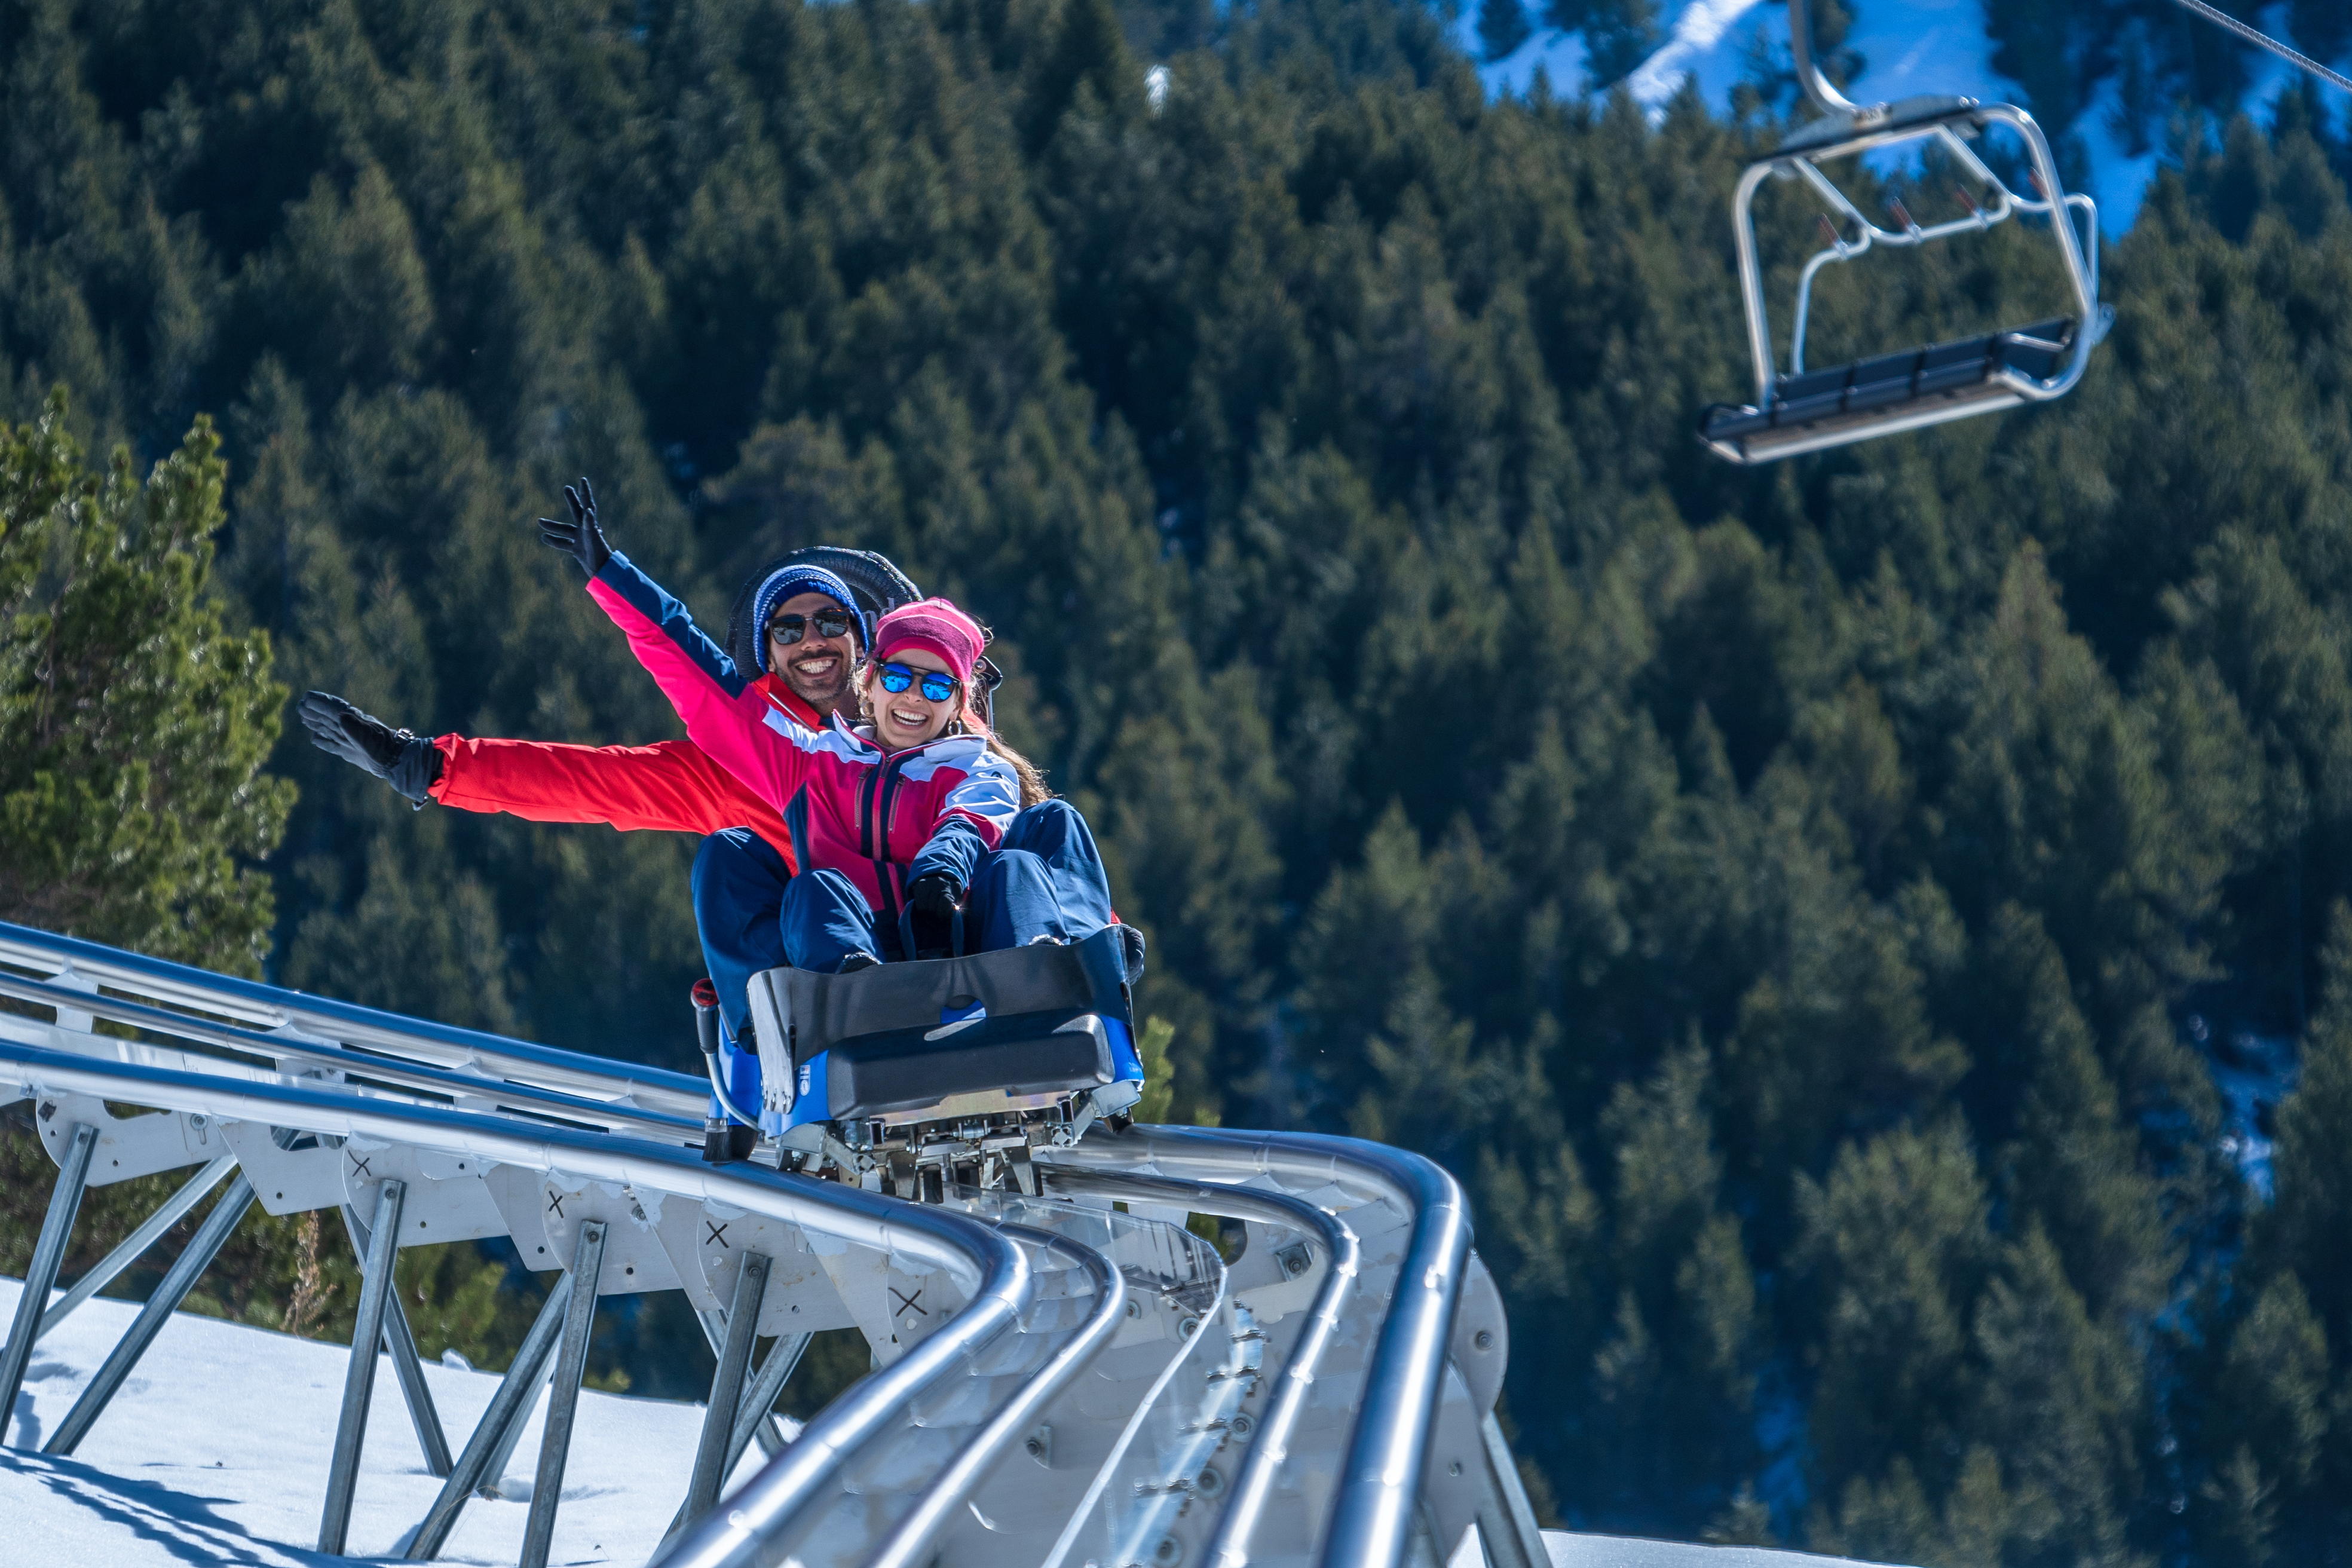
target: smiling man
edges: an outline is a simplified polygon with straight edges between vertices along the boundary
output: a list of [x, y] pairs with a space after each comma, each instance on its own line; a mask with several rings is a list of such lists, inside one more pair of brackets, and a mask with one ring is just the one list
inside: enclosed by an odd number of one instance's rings
[[[688, 741], [601, 747], [446, 734], [429, 738], [393, 728], [331, 693], [311, 691], [298, 707], [315, 744], [385, 780], [420, 809], [427, 800], [470, 812], [504, 813], [542, 823], [603, 823], [623, 831], [655, 829], [703, 835], [692, 870], [692, 902], [725, 1032], [720, 1068], [739, 1107], [757, 1110], [757, 1059], [746, 1044], [749, 976], [784, 963], [779, 914], [796, 866], [791, 834], [782, 814]], [[836, 710], [858, 711], [855, 683], [871, 628], [858, 599], [843, 577], [803, 556], [861, 558], [900, 584], [904, 580], [882, 559], [827, 550], [789, 555], [744, 585], [746, 619], [733, 641], [732, 658], [758, 665], [754, 684], [782, 721], [813, 730], [824, 727]], [[589, 521], [562, 542], [592, 579], [609, 555], [593, 523], [594, 500], [585, 480], [565, 492], [576, 514]], [[755, 1142], [754, 1130], [727, 1123], [715, 1100], [704, 1154], [714, 1162], [744, 1157]]]

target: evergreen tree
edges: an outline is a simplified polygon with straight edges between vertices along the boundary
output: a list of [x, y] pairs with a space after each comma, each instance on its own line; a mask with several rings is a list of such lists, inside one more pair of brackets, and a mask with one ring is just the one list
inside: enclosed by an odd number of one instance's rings
[[276, 847], [293, 798], [291, 786], [259, 771], [278, 733], [285, 689], [273, 681], [267, 634], [229, 631], [207, 588], [226, 471], [210, 422], [202, 420], [142, 484], [121, 448], [101, 474], [86, 469], [59, 392], [35, 422], [0, 431], [0, 918], [252, 975], [263, 956], [273, 911], [272, 883], [257, 863]]
[[[1693, 412], [1744, 384], [1744, 333], [1722, 216], [1739, 170], [1785, 128], [1677, 99], [1655, 122], [1625, 95], [1487, 100], [1437, 9], [1381, 0], [654, 5], [506, 0], [488, 8], [0, 1], [9, 145], [0, 159], [0, 412], [20, 420], [6, 481], [49, 542], [0, 537], [12, 629], [49, 613], [69, 537], [98, 552], [56, 622], [127, 668], [122, 719], [200, 736], [160, 761], [123, 737], [0, 747], [9, 876], [68, 853], [23, 915], [378, 1004], [637, 1059], [690, 1063], [683, 989], [697, 971], [683, 840], [423, 811], [283, 737], [264, 776], [272, 680], [331, 687], [414, 729], [637, 742], [676, 733], [667, 705], [529, 527], [565, 478], [593, 472], [615, 540], [717, 622], [743, 575], [783, 548], [822, 541], [880, 549], [992, 623], [1007, 731], [1096, 823], [1122, 916], [1147, 931], [1168, 1117], [1360, 1132], [1431, 1152], [1465, 1181], [1515, 1326], [1508, 1414], [1563, 1522], [1972, 1563], [2250, 1562], [2320, 1554], [2352, 1497], [2352, 1282], [2340, 1259], [2352, 1118], [2334, 906], [2352, 894], [2352, 219], [2327, 120], [2289, 94], [2269, 125], [2179, 118], [2139, 221], [2105, 258], [2116, 325], [2068, 400], [1748, 471], [1696, 452]], [[1823, 363], [2037, 319], [2064, 297], [2042, 234], [2013, 226], [1823, 275], [1812, 330]], [[2042, 111], [2080, 118], [2116, 79], [2132, 106], [2222, 102], [2241, 46], [2132, 0], [1987, 8]], [[254, 1257], [239, 1313], [299, 1299], [299, 1327], [331, 1332], [341, 1255], [332, 1225]], [[2302, 1042], [2302, 1087], [2276, 1110], [2275, 1203], [2262, 1185], [2263, 1122], [2214, 1087], [2237, 1034]], [[1661, 22], [1654, 6], [1487, 6], [1489, 48], [1532, 23], [1581, 32], [1601, 74], [1631, 68]], [[433, 1267], [418, 1312], [495, 1345], [514, 1293], [485, 1299], [472, 1254]], [[688, 1383], [653, 1321], [604, 1352], [643, 1389]], [[1759, 229], [1776, 281], [1814, 245], [1811, 205], [1766, 201]], [[17, 660], [6, 723], [98, 669]], [[194, 652], [210, 705], [177, 717], [151, 661]], [[1861, 182], [1927, 215], [1948, 198], [1927, 170]], [[234, 465], [217, 574], [202, 567], [222, 481], [200, 409]], [[152, 466], [68, 480], [68, 437]], [[1835, 57], [1849, 16], [1820, 5], [1816, 36]]]

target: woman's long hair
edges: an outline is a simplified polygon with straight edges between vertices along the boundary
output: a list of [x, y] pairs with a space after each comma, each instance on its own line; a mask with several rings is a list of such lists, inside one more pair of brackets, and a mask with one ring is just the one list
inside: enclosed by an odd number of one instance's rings
[[[979, 713], [971, 699], [971, 682], [962, 682], [963, 706], [960, 717], [950, 721], [947, 732], [964, 732], [979, 736], [992, 752], [1012, 766], [1018, 779], [1021, 808], [1025, 809], [1055, 797], [1039, 768], [1001, 739]], [[871, 690], [878, 674], [877, 663], [869, 659], [862, 666], [855, 683], [861, 718], [869, 724], [876, 722]]]

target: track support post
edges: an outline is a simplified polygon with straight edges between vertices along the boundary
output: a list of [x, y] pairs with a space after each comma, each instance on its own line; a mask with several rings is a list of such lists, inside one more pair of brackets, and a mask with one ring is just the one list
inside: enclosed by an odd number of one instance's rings
[[761, 1254], [748, 1252], [742, 1255], [728, 1318], [728, 1330], [720, 1350], [686, 1500], [677, 1528], [688, 1526], [715, 1505], [727, 1473], [725, 1465], [740, 1409], [771, 1261]]
[[98, 1130], [86, 1123], [75, 1123], [68, 1133], [67, 1148], [17, 1305], [15, 1320], [5, 1348], [0, 1350], [0, 1444], [4, 1444], [52, 1289], [62, 1262], [86, 1185]]
[[[428, 1472], [439, 1479], [451, 1474], [452, 1463], [445, 1433], [424, 1375], [414, 1336], [395, 1289], [387, 1301], [383, 1348], [390, 1354]], [[354, 1208], [346, 1202], [341, 1212], [348, 1230], [363, 1264], [372, 1234]]]
[[439, 1556], [467, 1500], [487, 1483], [494, 1483], [525, 1421], [562, 1328], [572, 1281], [567, 1273], [557, 1280], [445, 1484], [416, 1531], [404, 1555], [407, 1561], [425, 1561]]
[[[778, 1430], [772, 1408], [814, 1339], [813, 1333], [802, 1332], [783, 1335], [775, 1342], [747, 1392], [739, 1409], [721, 1474], [730, 1476], [755, 1436], [765, 1438]], [[772, 1455], [783, 1447], [781, 1440], [766, 1451]]]
[[1549, 1568], [1549, 1557], [1507, 1443], [1491, 1410], [1480, 1421], [1485, 1475], [1481, 1479], [1481, 1500], [1475, 1518], [1487, 1561], [1497, 1568]]
[[57, 1304], [47, 1309], [40, 1321], [39, 1335], [45, 1337], [82, 1304], [106, 1286], [143, 1254], [237, 1165], [233, 1154], [215, 1158], [179, 1189], [103, 1259], [85, 1273]]
[[571, 1276], [573, 1286], [566, 1308], [519, 1568], [546, 1568], [592, 1330], [606, 1231], [604, 1222], [590, 1220], [581, 1225]]
[[194, 1237], [167, 1272], [121, 1341], [114, 1347], [42, 1451], [50, 1455], [71, 1455], [167, 1321], [231, 1236], [253, 1201], [255, 1193], [242, 1172], [235, 1177]]
[[393, 1293], [396, 1243], [404, 1199], [404, 1182], [389, 1178], [380, 1184], [376, 1216], [368, 1245], [352, 1349], [331, 1460], [318, 1549], [322, 1554], [343, 1555], [386, 1312]]

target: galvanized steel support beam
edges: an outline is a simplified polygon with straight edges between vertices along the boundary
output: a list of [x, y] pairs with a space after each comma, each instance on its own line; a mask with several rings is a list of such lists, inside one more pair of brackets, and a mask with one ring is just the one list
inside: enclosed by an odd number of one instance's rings
[[1481, 1420], [1481, 1433], [1485, 1461], [1476, 1521], [1486, 1562], [1495, 1568], [1549, 1568], [1550, 1559], [1507, 1444], [1491, 1410]]
[[241, 1172], [231, 1183], [194, 1237], [171, 1267], [121, 1341], [116, 1344], [42, 1451], [51, 1455], [71, 1455], [152, 1342], [220, 1250], [254, 1200], [253, 1188]]
[[571, 1275], [560, 1276], [466, 1446], [404, 1554], [409, 1562], [438, 1557], [466, 1501], [480, 1488], [495, 1484], [527, 1419], [540, 1383], [561, 1334], [572, 1286]]
[[58, 1303], [47, 1310], [40, 1321], [38, 1334], [45, 1337], [82, 1304], [119, 1276], [237, 1165], [234, 1155], [224, 1155], [210, 1163], [179, 1189], [103, 1259], [85, 1273]]
[[66, 1151], [17, 1305], [15, 1321], [5, 1349], [0, 1349], [0, 1443], [5, 1443], [34, 1343], [37, 1339], [48, 1295], [60, 1268], [85, 1188], [97, 1131], [89, 1124], [77, 1123], [69, 1131]]
[[775, 1342], [744, 1396], [730, 1436], [722, 1475], [731, 1475], [756, 1433], [765, 1445], [772, 1433], [777, 1442], [766, 1451], [772, 1455], [783, 1446], [781, 1431], [772, 1412], [775, 1401], [813, 1341], [813, 1332], [782, 1335]]
[[[503, 1489], [511, 1460], [537, 1397], [537, 1387], [524, 1391], [524, 1402], [512, 1420], [498, 1436], [497, 1445], [475, 1487], [474, 1494], [487, 1500], [501, 1500], [506, 1495]], [[553, 1313], [551, 1333], [560, 1337], [562, 1307], [569, 1300], [570, 1279], [566, 1274], [552, 1290], [541, 1311]], [[554, 1339], [551, 1339], [536, 1377], [541, 1384], [551, 1381]]]
[[688, 1525], [715, 1505], [726, 1475], [725, 1461], [740, 1408], [771, 1261], [757, 1252], [745, 1252], [742, 1257], [729, 1312], [727, 1335], [721, 1347], [680, 1522]]
[[572, 1291], [567, 1303], [519, 1568], [546, 1568], [592, 1330], [606, 1231], [603, 1221], [582, 1223], [572, 1268]]
[[396, 1242], [404, 1199], [404, 1182], [389, 1178], [380, 1184], [377, 1210], [368, 1246], [342, 1402], [332, 1454], [318, 1549], [322, 1554], [343, 1555], [387, 1307], [393, 1292]]
[[[783, 1381], [780, 1375], [766, 1402], [758, 1405], [761, 1414], [753, 1428], [764, 1455], [772, 1458], [787, 1446], [781, 1425], [769, 1409]], [[714, 1357], [719, 1353], [725, 1338], [726, 1313], [721, 1308], [698, 1310], [697, 1316]], [[734, 1447], [734, 1457], [739, 1458], [743, 1445], [738, 1442]], [[728, 1472], [731, 1474], [734, 1459], [730, 1459]]]
[[[389, 1296], [384, 1324], [383, 1347], [390, 1355], [429, 1474], [445, 1479], [451, 1473], [452, 1463], [445, 1434], [421, 1368], [419, 1353], [395, 1288]], [[362, 1262], [367, 1255], [371, 1233], [352, 1205], [345, 1203], [341, 1208], [344, 1222]]]

